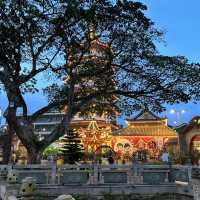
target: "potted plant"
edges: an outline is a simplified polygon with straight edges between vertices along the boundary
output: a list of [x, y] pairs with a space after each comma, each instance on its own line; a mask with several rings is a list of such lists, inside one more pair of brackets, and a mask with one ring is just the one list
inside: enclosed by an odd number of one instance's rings
[[48, 157], [50, 157], [50, 156], [54, 158], [60, 157], [59, 156], [61, 153], [60, 149], [56, 147], [55, 147], [52, 145], [49, 146], [44, 150], [43, 155], [44, 159], [42, 161], [41, 159], [41, 164], [44, 163], [48, 163]]

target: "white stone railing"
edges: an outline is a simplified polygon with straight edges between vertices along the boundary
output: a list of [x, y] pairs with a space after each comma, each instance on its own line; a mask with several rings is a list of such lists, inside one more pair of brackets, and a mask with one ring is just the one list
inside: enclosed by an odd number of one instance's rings
[[[118, 185], [126, 187], [133, 185], [154, 185], [158, 184], [162, 185], [169, 184], [175, 185], [176, 181], [182, 184], [188, 181], [195, 186], [193, 188], [195, 192], [197, 180], [192, 182], [191, 174], [192, 166], [181, 166], [175, 165], [171, 166], [167, 165], [144, 165], [140, 164], [134, 165], [110, 165], [88, 164], [83, 165], [64, 165], [58, 168], [54, 165], [50, 165], [46, 166], [42, 165], [29, 165], [25, 166], [21, 165], [9, 166], [0, 166], [0, 170], [1, 174], [0, 189], [1, 198], [7, 200], [12, 197], [13, 199], [20, 187], [23, 179], [27, 177], [32, 177], [36, 180], [36, 184], [43, 187], [57, 187], [65, 185], [83, 185], [85, 186], [90, 185], [89, 187], [93, 186], [102, 185]], [[6, 180], [6, 171], [10, 172], [9, 173], [8, 178], [12, 178]], [[174, 177], [174, 173], [180, 173], [180, 176]], [[170, 178], [173, 174], [173, 179], [170, 184]], [[12, 180], [13, 173], [18, 179], [14, 176]], [[200, 169], [199, 167], [196, 169]]]
[[[140, 164], [128, 165], [118, 165], [114, 164], [110, 165], [90, 164], [86, 164], [84, 165], [64, 165], [61, 167], [57, 168], [56, 165], [50, 165], [46, 166], [42, 165], [18, 165], [0, 166], [0, 173], [1, 177], [6, 176], [6, 172], [11, 170], [15, 170], [17, 174], [18, 178], [18, 182], [21, 182], [23, 178], [31, 176], [36, 178], [38, 184], [67, 184], [68, 181], [70, 185], [71, 184], [78, 184], [79, 176], [84, 176], [79, 180], [83, 184], [98, 184], [111, 183], [109, 179], [113, 178], [113, 184], [121, 181], [125, 184], [141, 184], [146, 182], [149, 183], [148, 175], [152, 175], [153, 179], [157, 175], [157, 183], [161, 178], [160, 182], [165, 183], [170, 181], [170, 175], [173, 176], [177, 173], [181, 173], [180, 176], [173, 177], [173, 182], [178, 177], [182, 179], [186, 179], [191, 180], [191, 171], [192, 167], [184, 166], [180, 166], [174, 165], [170, 167], [169, 165], [144, 165]], [[116, 177], [116, 181], [114, 180]]]

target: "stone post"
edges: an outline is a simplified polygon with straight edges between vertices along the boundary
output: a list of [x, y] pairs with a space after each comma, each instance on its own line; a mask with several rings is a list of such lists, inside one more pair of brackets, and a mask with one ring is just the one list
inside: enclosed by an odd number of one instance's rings
[[192, 180], [192, 166], [190, 166], [192, 165], [188, 166], [187, 170], [189, 182]]
[[132, 167], [127, 171], [127, 183], [130, 184], [141, 184], [143, 181], [142, 173], [143, 167], [137, 160], [136, 162], [132, 163]]
[[170, 171], [166, 171], [165, 182], [166, 183], [170, 182], [169, 181], [169, 175]]
[[134, 184], [135, 182], [135, 177], [133, 172], [130, 168], [127, 172], [127, 184]]
[[93, 182], [94, 180], [93, 184], [98, 184], [98, 177], [99, 173], [98, 175], [99, 171], [99, 166], [96, 162], [94, 165], [94, 166], [93, 170], [94, 169], [93, 173], [94, 171], [93, 176]]
[[200, 200], [200, 181], [196, 179], [193, 179], [192, 182], [193, 198], [195, 200]]
[[53, 165], [52, 167], [51, 178], [50, 183], [52, 184], [56, 184], [56, 180], [57, 172], [56, 165]]
[[6, 182], [5, 185], [1, 185], [1, 196], [2, 200], [14, 199], [17, 196], [18, 192], [18, 183], [17, 185], [18, 179], [18, 175], [17, 171], [12, 169], [13, 168], [9, 168], [9, 169]]
[[192, 168], [191, 179], [192, 177], [190, 184], [191, 182], [191, 185], [192, 187], [194, 200], [200, 200], [200, 168]]
[[93, 168], [93, 172], [89, 174], [89, 179], [88, 184], [90, 184], [94, 185], [98, 184], [99, 180], [98, 182], [99, 169], [99, 165], [95, 163], [94, 162]]

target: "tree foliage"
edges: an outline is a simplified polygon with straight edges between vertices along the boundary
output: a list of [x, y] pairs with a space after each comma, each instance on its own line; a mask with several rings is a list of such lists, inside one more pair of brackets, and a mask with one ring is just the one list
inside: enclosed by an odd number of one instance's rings
[[[55, 0], [48, 0], [44, 1], [36, 0], [12, 1], [4, 0], [0, 8], [0, 83], [3, 87], [9, 102], [5, 115], [11, 130], [14, 130], [28, 150], [30, 161], [35, 159], [37, 154], [42, 151], [51, 143], [63, 135], [74, 115], [78, 113], [86, 114], [90, 112], [106, 113], [111, 116], [115, 116], [116, 111], [130, 113], [146, 104], [156, 111], [164, 110], [163, 103], [170, 103], [187, 102], [194, 98], [199, 98], [199, 64], [190, 64], [184, 56], [168, 56], [160, 55], [156, 48], [155, 42], [162, 38], [162, 32], [156, 29], [152, 21], [143, 14], [147, 8], [142, 3], [124, 0], [115, 2], [107, 0], [73, 0], [69, 1]], [[55, 107], [60, 108], [65, 108], [66, 114], [61, 123], [52, 132], [40, 142], [34, 133], [32, 124], [39, 116]], [[37, 80], [41, 78], [41, 74], [45, 74], [49, 81], [45, 83], [45, 93], [48, 97], [49, 104], [27, 117], [27, 103], [24, 98], [24, 94], [38, 92]], [[16, 115], [18, 107], [23, 107], [23, 116], [18, 119]]]
[[83, 156], [83, 147], [81, 143], [81, 140], [77, 131], [73, 129], [70, 129], [67, 133], [61, 140], [63, 146], [61, 150], [62, 151], [62, 155], [67, 163], [71, 164], [75, 164], [75, 162], [77, 162], [81, 160]]

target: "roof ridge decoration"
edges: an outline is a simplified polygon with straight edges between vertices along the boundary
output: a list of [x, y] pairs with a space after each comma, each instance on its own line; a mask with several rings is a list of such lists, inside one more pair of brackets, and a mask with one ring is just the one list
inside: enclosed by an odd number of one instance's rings
[[143, 110], [137, 115], [132, 119], [134, 120], [160, 120], [162, 119], [148, 109], [148, 107], [145, 107], [144, 110]]

